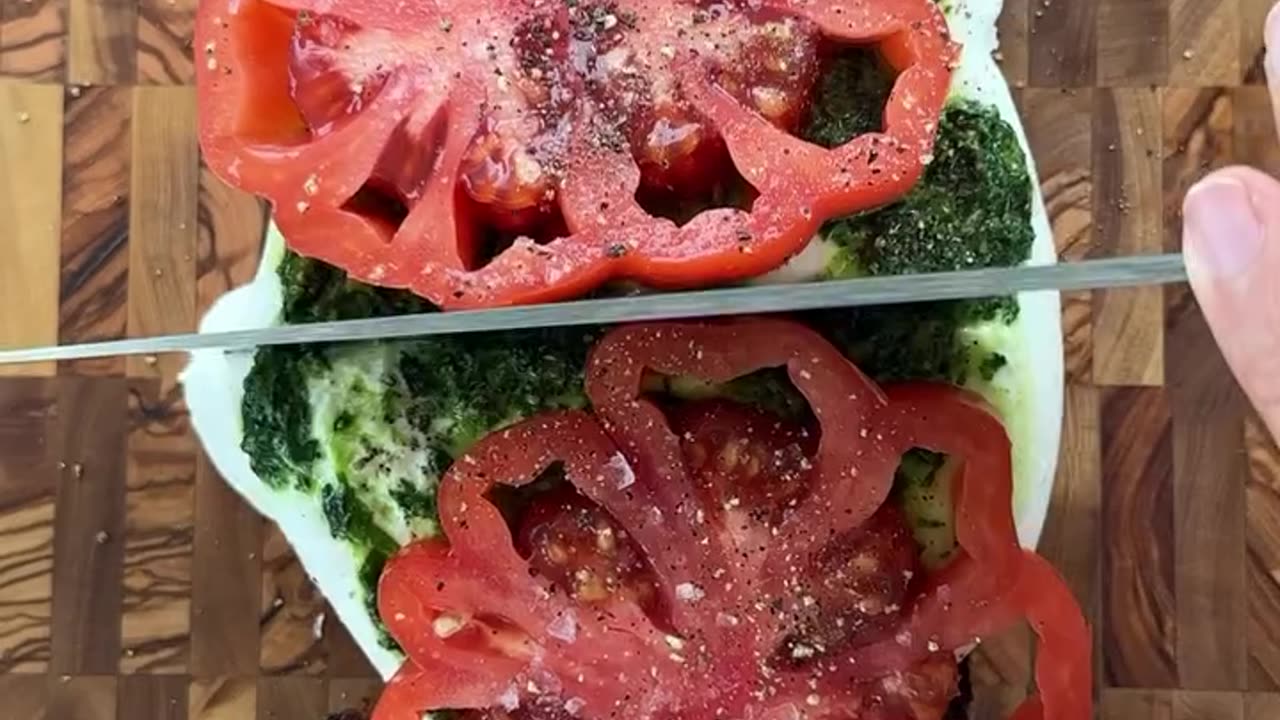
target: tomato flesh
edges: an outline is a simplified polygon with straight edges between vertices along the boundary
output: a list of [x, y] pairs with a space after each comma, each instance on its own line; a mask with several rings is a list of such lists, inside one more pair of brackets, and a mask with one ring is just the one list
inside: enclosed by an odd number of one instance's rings
[[658, 608], [655, 581], [641, 551], [609, 515], [576, 492], [561, 491], [538, 499], [526, 512], [520, 524], [517, 547], [530, 558], [530, 568], [566, 592], [578, 603], [606, 605], [612, 602], [628, 602], [636, 605], [652, 616]]
[[[360, 281], [412, 290], [446, 308], [535, 302], [572, 296], [612, 278], [630, 278], [656, 287], [704, 285], [768, 272], [801, 249], [825, 219], [894, 201], [914, 185], [929, 155], [957, 49], [947, 38], [946, 22], [933, 0], [872, 0], [845, 8], [814, 0], [768, 0], [707, 4], [668, 0], [580, 0], [574, 3], [435, 1], [210, 0], [200, 5], [196, 36], [206, 62], [199, 76], [202, 145], [208, 165], [231, 184], [269, 197], [291, 248], [339, 266]], [[901, 75], [886, 107], [884, 129], [830, 150], [807, 144], [790, 134], [804, 117], [819, 70], [820, 48], [833, 44], [876, 44]], [[653, 196], [678, 205], [720, 185], [747, 185], [752, 203], [695, 203], [692, 216], [678, 218], [640, 202]], [[372, 214], [352, 198], [368, 187], [391, 194], [404, 208], [403, 217]], [[488, 227], [513, 236], [491, 259], [475, 257], [475, 237]]]
[[[440, 523], [447, 539], [412, 544], [390, 560], [379, 585], [379, 612], [409, 657], [375, 711], [375, 720], [416, 720], [424, 709], [469, 708], [477, 720], [605, 720], [711, 720], [725, 716], [758, 720], [937, 720], [956, 691], [955, 651], [1025, 615], [1041, 638], [1036, 677], [1042, 694], [1020, 709], [1017, 720], [1083, 720], [1091, 716], [1089, 631], [1067, 588], [1044, 561], [1018, 547], [1012, 524], [1009, 443], [999, 423], [973, 395], [942, 385], [906, 384], [880, 390], [811, 330], [780, 320], [629, 326], [612, 331], [591, 351], [586, 384], [594, 412], [547, 412], [484, 438], [451, 468], [439, 486]], [[915, 446], [949, 454], [959, 464], [953, 480], [958, 550], [944, 566], [925, 570], [900, 511], [886, 501], [898, 457]], [[672, 408], [642, 394], [646, 372], [717, 382], [780, 365], [810, 402], [817, 429], [723, 401], [696, 402]], [[559, 462], [569, 486], [532, 503], [514, 535], [490, 498], [496, 485], [525, 486]]]

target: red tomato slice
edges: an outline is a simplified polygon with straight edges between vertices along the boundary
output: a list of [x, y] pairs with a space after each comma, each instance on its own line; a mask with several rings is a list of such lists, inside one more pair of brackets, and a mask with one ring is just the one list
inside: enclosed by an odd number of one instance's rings
[[517, 546], [529, 557], [530, 567], [580, 604], [604, 606], [619, 601], [634, 604], [651, 616], [658, 612], [658, 600], [652, 571], [639, 548], [607, 513], [576, 492], [560, 491], [537, 499], [523, 515]]
[[[639, 720], [786, 719], [935, 720], [956, 690], [953, 651], [1026, 615], [1042, 639], [1036, 676], [1042, 692], [1021, 710], [1017, 720], [1082, 720], [1090, 714], [1088, 629], [1069, 592], [1045, 562], [1017, 547], [1011, 518], [1009, 444], [1001, 426], [972, 394], [949, 387], [916, 383], [881, 392], [822, 339], [799, 325], [775, 319], [635, 326], [614, 330], [598, 343], [588, 362], [587, 389], [599, 422], [583, 412], [549, 413], [486, 437], [452, 467], [440, 486], [441, 523], [449, 543], [427, 542], [406, 549], [389, 563], [378, 591], [381, 615], [410, 658], [376, 720], [399, 720], [402, 712], [451, 707], [484, 711], [477, 718], [528, 720], [623, 717]], [[899, 456], [912, 447], [927, 447], [959, 458], [955, 487], [958, 552], [942, 569], [924, 572], [900, 511], [884, 503]], [[688, 375], [717, 383], [771, 365], [783, 366], [811, 403], [818, 435], [764, 413], [717, 401], [693, 403], [665, 415], [655, 402], [638, 394], [645, 371]], [[495, 484], [525, 485], [557, 461], [578, 493], [544, 498], [526, 512], [519, 545], [489, 497]], [[600, 580], [605, 592], [584, 592], [578, 581]]]
[[[843, 5], [811, 0], [780, 0], [704, 5], [676, 0], [581, 0], [570, 4], [501, 0], [408, 0], [404, 2], [303, 0], [208, 0], [200, 4], [195, 38], [199, 53], [200, 138], [206, 161], [226, 182], [269, 198], [290, 248], [339, 266], [360, 281], [409, 289], [446, 308], [537, 302], [574, 296], [611, 278], [630, 278], [652, 286], [698, 286], [753, 276], [776, 267], [804, 246], [823, 220], [895, 201], [915, 183], [927, 161], [958, 48], [949, 41], [945, 18], [933, 0], [867, 0]], [[836, 149], [819, 148], [790, 135], [805, 113], [824, 44], [876, 44], [900, 74], [885, 109], [884, 131], [860, 136]], [[706, 210], [682, 225], [650, 213], [636, 198], [653, 192], [687, 200], [735, 171], [750, 185], [751, 208]]]

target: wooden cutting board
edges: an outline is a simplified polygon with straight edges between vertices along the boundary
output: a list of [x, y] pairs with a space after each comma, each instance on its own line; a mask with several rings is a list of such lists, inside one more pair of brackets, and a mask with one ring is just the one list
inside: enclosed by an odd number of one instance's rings
[[[327, 711], [359, 705], [378, 688], [370, 669], [306, 579], [281, 537], [225, 487], [197, 448], [174, 383], [177, 361], [136, 359], [3, 369], [0, 396], [0, 718], [315, 720]], [[1061, 468], [1042, 551], [1064, 571], [1094, 624], [1101, 715], [1116, 720], [1280, 719], [1280, 457], [1231, 380], [1185, 287], [1071, 295], [1063, 308], [1069, 372]], [[264, 217], [260, 204], [223, 186], [201, 166], [196, 143], [191, 37], [194, 0], [0, 0], [0, 344], [41, 344], [190, 330], [214, 297], [251, 276]], [[1280, 158], [1261, 70], [1261, 28], [1270, 0], [1011, 0], [1003, 21], [1002, 63], [1023, 109], [1062, 254], [1066, 259], [1177, 248], [1181, 192], [1210, 168], [1245, 161], [1280, 173]], [[973, 673], [980, 688], [977, 718], [999, 718], [1031, 685], [1031, 637], [1024, 627], [985, 644]]]

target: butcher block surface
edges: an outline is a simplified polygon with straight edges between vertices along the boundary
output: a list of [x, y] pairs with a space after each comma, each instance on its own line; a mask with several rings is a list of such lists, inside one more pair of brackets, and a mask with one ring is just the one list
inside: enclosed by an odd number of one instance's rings
[[[0, 368], [0, 718], [75, 720], [320, 720], [327, 712], [360, 707], [379, 688], [373, 672], [308, 580], [281, 536], [222, 483], [193, 436], [175, 378], [183, 360], [165, 357]], [[1067, 577], [1095, 627], [1099, 716], [1116, 720], [1280, 720], [1280, 455], [1234, 383], [1187, 288], [1176, 287], [1074, 294], [1063, 299], [1068, 375], [1061, 466], [1041, 550]], [[266, 217], [260, 203], [224, 186], [202, 166], [197, 148], [191, 43], [195, 0], [0, 0], [0, 346], [62, 343], [192, 330], [214, 298], [252, 276]], [[1214, 167], [1246, 162], [1280, 173], [1280, 162], [1262, 70], [1262, 25], [1270, 0], [1011, 0], [1002, 20], [1000, 62], [1016, 93], [1039, 167], [1059, 250], [1064, 260], [1178, 249], [1180, 197], [1190, 183]], [[1032, 686], [1033, 639], [1025, 626], [984, 643], [973, 667], [977, 719], [1002, 718]]]

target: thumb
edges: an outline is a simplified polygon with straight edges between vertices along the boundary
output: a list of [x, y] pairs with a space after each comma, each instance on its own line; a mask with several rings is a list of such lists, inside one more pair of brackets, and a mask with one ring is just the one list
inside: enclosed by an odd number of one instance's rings
[[1280, 437], [1280, 183], [1259, 171], [1237, 167], [1214, 172], [1189, 190], [1184, 203], [1184, 250], [1191, 286], [1229, 366], [1275, 436]]

